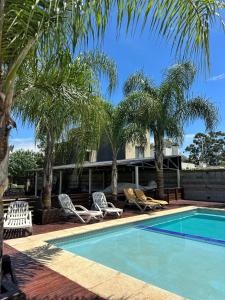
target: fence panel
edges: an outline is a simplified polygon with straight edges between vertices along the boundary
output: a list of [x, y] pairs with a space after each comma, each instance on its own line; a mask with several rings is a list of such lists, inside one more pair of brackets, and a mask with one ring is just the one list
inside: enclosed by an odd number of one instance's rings
[[195, 200], [202, 200], [220, 202], [225, 202], [225, 169], [218, 170], [190, 170], [181, 172], [181, 184], [184, 190], [184, 199]]

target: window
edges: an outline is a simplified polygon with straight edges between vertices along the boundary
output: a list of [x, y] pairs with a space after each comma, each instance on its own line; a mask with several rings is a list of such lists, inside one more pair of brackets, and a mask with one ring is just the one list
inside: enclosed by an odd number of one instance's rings
[[135, 158], [144, 158], [144, 147], [139, 146], [135, 146]]
[[85, 156], [85, 160], [86, 162], [90, 162], [91, 160], [91, 151], [86, 151]]

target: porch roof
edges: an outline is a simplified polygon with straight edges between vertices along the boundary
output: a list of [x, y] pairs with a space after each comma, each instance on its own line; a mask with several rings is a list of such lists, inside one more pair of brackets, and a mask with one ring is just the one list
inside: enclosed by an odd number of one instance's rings
[[[80, 168], [78, 167], [87, 168], [88, 168], [108, 167], [112, 165], [112, 161], [100, 161], [98, 162], [85, 162], [82, 164], [71, 164], [54, 166], [52, 170], [62, 170]], [[149, 158], [145, 158], [139, 159], [141, 158], [133, 159], [127, 159], [117, 160], [117, 165], [120, 166], [145, 166], [151, 168], [155, 167], [154, 165], [155, 159], [151, 157], [147, 157]], [[167, 168], [172, 168], [170, 167], [169, 167], [169, 163], [173, 165], [175, 170], [180, 168], [180, 166], [181, 156], [174, 155], [172, 156], [165, 156], [164, 159], [164, 167]], [[42, 168], [38, 168], [40, 169], [34, 169], [28, 171], [42, 171]]]

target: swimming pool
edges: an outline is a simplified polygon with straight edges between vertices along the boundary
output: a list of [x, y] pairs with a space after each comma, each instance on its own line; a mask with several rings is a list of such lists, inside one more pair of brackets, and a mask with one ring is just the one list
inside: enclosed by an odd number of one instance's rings
[[58, 247], [89, 259], [154, 285], [190, 299], [225, 299], [225, 273], [224, 269], [225, 253], [224, 240], [225, 242], [225, 213], [217, 210], [201, 209], [196, 209], [191, 211], [169, 215], [127, 225], [118, 226], [93, 232], [53, 241], [49, 241]]

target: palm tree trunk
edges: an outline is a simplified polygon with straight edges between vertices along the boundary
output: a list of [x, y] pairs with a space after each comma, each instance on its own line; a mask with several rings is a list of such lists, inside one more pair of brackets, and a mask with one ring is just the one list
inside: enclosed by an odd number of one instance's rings
[[43, 208], [47, 209], [51, 208], [51, 197], [52, 191], [53, 171], [53, 165], [54, 145], [54, 140], [52, 136], [52, 131], [50, 130], [49, 129], [47, 133], [46, 144], [45, 152], [44, 165], [44, 179], [43, 183], [42, 202]]
[[112, 161], [112, 177], [111, 181], [112, 193], [113, 198], [116, 199], [117, 197], [117, 184], [118, 178], [117, 161], [117, 155], [115, 154], [113, 154]]
[[1, 267], [2, 260], [3, 242], [3, 214], [4, 216], [3, 207], [3, 195], [8, 185], [8, 137], [9, 131], [5, 125], [3, 124], [0, 128], [0, 290], [1, 288], [1, 274], [2, 276]]
[[0, 92], [0, 293], [1, 291], [1, 277], [2, 273], [1, 270], [2, 262], [3, 240], [3, 218], [4, 214], [3, 209], [3, 195], [6, 190], [8, 186], [8, 162], [9, 150], [8, 139], [11, 128], [15, 126], [15, 122], [11, 119], [10, 114], [13, 97], [13, 81], [11, 81], [9, 88], [6, 95], [2, 92]]
[[164, 194], [164, 181], [163, 162], [163, 156], [164, 158], [163, 152], [164, 144], [163, 139], [163, 135], [160, 135], [156, 130], [154, 133], [155, 151], [155, 157], [156, 175], [156, 179], [158, 191], [158, 195], [159, 199], [164, 199], [165, 195]]

